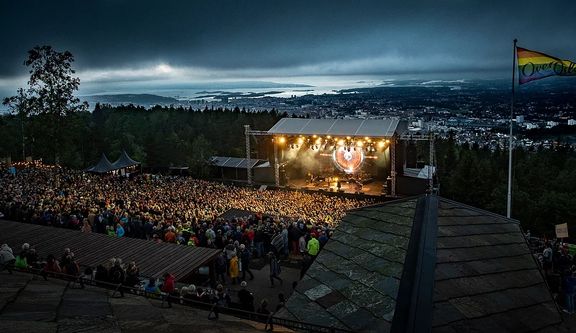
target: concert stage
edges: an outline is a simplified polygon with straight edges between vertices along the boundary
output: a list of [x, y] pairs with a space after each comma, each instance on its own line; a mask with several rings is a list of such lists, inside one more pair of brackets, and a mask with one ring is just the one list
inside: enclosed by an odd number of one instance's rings
[[372, 196], [380, 196], [385, 195], [387, 191], [385, 187], [387, 182], [380, 180], [376, 180], [364, 185], [360, 188], [355, 184], [344, 181], [342, 180], [340, 190], [337, 186], [337, 182], [322, 181], [312, 182], [302, 179], [288, 180], [288, 187], [292, 189], [303, 190], [326, 192], [330, 192], [352, 194], [362, 194]]
[[[252, 161], [250, 136], [269, 136], [271, 140], [265, 140], [272, 146], [267, 151], [267, 156], [273, 169], [275, 186], [296, 189], [322, 191], [341, 193], [397, 197], [397, 173], [402, 170], [404, 162], [402, 150], [397, 154], [400, 137], [407, 132], [407, 122], [395, 118], [381, 119], [317, 119], [283, 118], [267, 131], [253, 131], [246, 125], [246, 161]], [[253, 183], [252, 172], [247, 171], [248, 183]], [[273, 158], [269, 155], [273, 152]]]

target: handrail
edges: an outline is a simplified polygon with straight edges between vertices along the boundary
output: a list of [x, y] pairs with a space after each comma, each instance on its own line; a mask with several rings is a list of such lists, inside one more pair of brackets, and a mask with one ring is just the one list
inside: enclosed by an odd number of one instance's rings
[[[274, 324], [292, 329], [303, 330], [308, 332], [329, 333], [349, 333], [353, 331], [344, 329], [326, 326], [288, 319], [276, 317], [272, 314], [265, 314], [228, 307], [218, 307], [214, 304], [181, 297], [177, 298], [163, 292], [159, 294], [150, 294], [138, 288], [87, 278], [82, 275], [75, 276], [59, 272], [45, 272], [46, 276], [80, 284], [93, 286], [110, 290], [114, 290], [112, 297], [122, 288], [122, 292], [150, 299], [162, 300], [162, 304], [167, 301], [184, 306], [187, 306], [213, 312], [216, 308], [219, 313], [230, 315], [242, 319], [246, 319], [266, 324], [265, 330], [271, 330]], [[11, 267], [13, 271], [43, 276], [41, 269], [30, 268], [26, 269]]]

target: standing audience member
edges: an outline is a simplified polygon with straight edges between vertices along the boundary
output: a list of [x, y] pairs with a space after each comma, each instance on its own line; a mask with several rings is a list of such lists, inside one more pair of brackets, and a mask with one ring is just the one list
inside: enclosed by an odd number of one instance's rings
[[29, 249], [29, 245], [28, 243], [24, 243], [21, 248], [21, 252], [16, 256], [14, 265], [16, 268], [23, 269], [27, 269], [28, 267], [27, 257]]
[[170, 226], [164, 235], [164, 241], [170, 243], [176, 243], [176, 233], [173, 231], [175, 230], [174, 227]]
[[250, 268], [251, 254], [244, 244], [240, 244], [240, 257], [242, 276], [242, 280], [245, 281], [246, 279], [246, 274], [247, 272], [250, 276], [250, 280], [254, 280], [254, 276]]
[[307, 247], [307, 252], [310, 257], [311, 257], [312, 261], [316, 258], [320, 249], [320, 244], [317, 238], [313, 236], [312, 236], [308, 242]]
[[118, 238], [124, 237], [125, 233], [125, 230], [121, 223], [117, 223], [116, 225], [116, 229], [115, 233]]
[[164, 298], [163, 300], [167, 301], [168, 307], [172, 307], [171, 301], [171, 297], [174, 296], [176, 290], [175, 287], [175, 277], [171, 274], [167, 272], [167, 273], [164, 274], [164, 280], [162, 286], [160, 290], [164, 293], [165, 293]]
[[217, 280], [219, 280], [221, 284], [226, 284], [226, 279], [225, 277], [227, 269], [226, 262], [225, 254], [221, 252], [220, 256], [217, 257], [215, 267], [216, 265], [216, 270]]
[[260, 304], [259, 309], [258, 307], [257, 313], [267, 316], [266, 327], [265, 326], [266, 331], [272, 331], [274, 330], [272, 321], [270, 319], [272, 315], [272, 314], [268, 308], [268, 303], [267, 299], [263, 299]]
[[121, 297], [124, 297], [124, 291], [122, 286], [125, 282], [125, 275], [126, 275], [123, 267], [121, 258], [116, 258], [114, 262], [114, 265], [110, 268], [109, 273], [109, 281], [114, 284], [116, 285]]
[[26, 259], [29, 267], [33, 269], [37, 270], [41, 269], [41, 263], [35, 248], [30, 248], [26, 256]]
[[543, 267], [546, 274], [547, 275], [548, 275], [552, 272], [553, 266], [553, 251], [550, 242], [547, 242], [545, 248], [543, 252]]
[[307, 252], [307, 245], [306, 238], [305, 234], [301, 234], [300, 238], [299, 239], [299, 252], [301, 257], [304, 257]]
[[145, 293], [148, 295], [159, 295], [161, 292], [159, 288], [156, 284], [156, 279], [152, 277], [151, 277], [145, 287]]
[[126, 274], [125, 285], [131, 287], [137, 286], [140, 285], [139, 271], [138, 267], [134, 261], [133, 261], [131, 262], [130, 262], [126, 270]]
[[236, 254], [233, 254], [233, 255], [230, 261], [229, 268], [229, 273], [232, 283], [232, 284], [236, 284], [239, 276], [239, 262], [238, 258]]
[[46, 264], [44, 266], [42, 273], [43, 278], [47, 281], [47, 276], [52, 273], [58, 274], [62, 272], [62, 269], [58, 261], [55, 257], [55, 256], [51, 254], [49, 255], [48, 255]]
[[[212, 301], [213, 305], [211, 310], [208, 316], [208, 319], [213, 320], [219, 318], [219, 313], [221, 308], [226, 307], [230, 307], [231, 299], [228, 293], [224, 289], [223, 285], [219, 284], [216, 288], [216, 293], [213, 297]], [[212, 313], [215, 315], [212, 317]]]
[[77, 262], [74, 258], [74, 255], [71, 251], [66, 258], [66, 264], [63, 268], [63, 273], [69, 276], [74, 281], [76, 281], [80, 283], [81, 288], [84, 288], [84, 285], [82, 277], [81, 278], [80, 268]]
[[259, 308], [257, 309], [257, 313], [258, 313], [266, 315], [270, 315], [271, 313], [268, 309], [268, 303], [267, 299], [263, 299], [260, 304]]
[[563, 285], [563, 290], [565, 297], [565, 307], [567, 312], [571, 314], [575, 313], [576, 307], [575, 303], [576, 291], [576, 267], [572, 266], [571, 270], [568, 272], [564, 278]]
[[0, 248], [0, 272], [5, 269], [11, 274], [12, 274], [12, 269], [15, 263], [15, 258], [13, 254], [12, 250], [7, 244], [3, 244]]
[[90, 223], [89, 222], [88, 218], [84, 218], [83, 220], [83, 224], [81, 230], [84, 233], [91, 233], [92, 231], [92, 227]]
[[248, 290], [247, 287], [247, 282], [242, 280], [241, 285], [242, 289], [238, 292], [238, 296], [241, 309], [247, 311], [254, 312], [255, 308], [254, 307], [254, 298], [253, 293]]
[[270, 277], [271, 287], [274, 287], [274, 279], [279, 280], [281, 285], [283, 284], [283, 281], [279, 276], [281, 272], [281, 268], [280, 264], [278, 260], [273, 252], [269, 252], [269, 257], [270, 273]]
[[69, 262], [68, 262], [71, 258], [70, 253], [71, 255], [71, 249], [69, 248], [65, 248], [60, 260], [60, 264], [62, 268], [66, 267], [67, 266]]

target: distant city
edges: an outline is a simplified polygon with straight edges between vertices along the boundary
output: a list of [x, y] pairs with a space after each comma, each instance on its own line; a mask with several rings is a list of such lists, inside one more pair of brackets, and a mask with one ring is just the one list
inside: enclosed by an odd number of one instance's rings
[[[360, 87], [346, 88], [316, 87], [292, 84], [285, 87], [259, 88], [209, 90], [185, 90], [145, 94], [116, 94], [81, 96], [93, 108], [96, 103], [109, 104], [115, 106], [132, 104], [148, 108], [157, 105], [190, 108], [194, 110], [209, 108], [237, 108], [249, 111], [261, 111], [275, 109], [290, 115], [317, 118], [372, 119], [395, 117], [410, 121], [410, 132], [422, 134], [431, 132], [446, 139], [451, 133], [458, 144], [467, 144], [494, 149], [506, 149], [508, 142], [508, 121], [510, 117], [511, 88], [509, 80], [452, 80], [446, 81], [398, 80], [381, 82], [357, 82]], [[516, 88], [515, 127], [516, 145], [529, 149], [551, 149], [562, 147], [576, 148], [576, 86], [573, 81], [559, 79], [539, 82]]]

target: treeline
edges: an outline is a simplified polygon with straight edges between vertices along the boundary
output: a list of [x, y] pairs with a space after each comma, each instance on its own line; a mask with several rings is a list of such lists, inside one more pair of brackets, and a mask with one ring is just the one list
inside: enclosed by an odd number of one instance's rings
[[[266, 112], [250, 112], [238, 109], [210, 109], [196, 110], [180, 107], [176, 108], [155, 106], [149, 109], [132, 105], [115, 107], [97, 104], [93, 112], [77, 112], [68, 115], [61, 120], [60, 164], [74, 168], [85, 168], [97, 162], [103, 152], [113, 161], [124, 149], [135, 159], [147, 166], [190, 166], [193, 173], [199, 176], [206, 175], [205, 161], [212, 155], [231, 156], [245, 156], [244, 125], [251, 125], [252, 129], [268, 130], [282, 117], [288, 116], [273, 110]], [[14, 160], [21, 160], [23, 155], [31, 156], [35, 159], [41, 158], [48, 163], [54, 163], [54, 155], [51, 149], [50, 132], [53, 123], [48, 116], [38, 115], [23, 117], [16, 115], [0, 116], [0, 157], [10, 157]], [[24, 149], [21, 145], [24, 136]]]
[[[571, 226], [576, 226], [576, 153], [566, 148], [555, 150], [539, 150], [531, 152], [520, 149], [514, 150], [513, 175], [513, 192], [512, 217], [521, 221], [524, 229], [530, 230], [533, 235], [547, 235], [554, 238], [554, 224], [567, 223]], [[506, 202], [508, 175], [508, 152], [499, 150], [493, 151], [473, 145], [456, 145], [452, 139], [437, 142], [438, 175], [441, 185], [441, 196], [504, 215], [506, 214]], [[570, 228], [571, 232], [576, 232], [576, 228]]]
[[[208, 175], [207, 159], [211, 156], [245, 156], [244, 125], [249, 124], [253, 129], [268, 130], [281, 118], [287, 116], [274, 110], [267, 112], [250, 112], [238, 109], [213, 109], [193, 110], [188, 108], [154, 107], [150, 109], [130, 105], [117, 107], [98, 104], [93, 112], [76, 112], [65, 116], [61, 122], [60, 151], [60, 163], [71, 168], [85, 168], [97, 162], [103, 151], [114, 161], [124, 148], [133, 158], [142, 162], [146, 166], [189, 166], [192, 176], [203, 177]], [[519, 149], [514, 152], [513, 203], [513, 217], [521, 221], [525, 229], [529, 229], [536, 235], [547, 233], [552, 237], [555, 224], [576, 222], [576, 152], [563, 148], [556, 150], [541, 150], [530, 152]], [[506, 151], [493, 151], [476, 146], [458, 145], [451, 139], [437, 141], [437, 159], [442, 196], [501, 214], [506, 214], [507, 172], [508, 155]], [[0, 158], [10, 156], [13, 161], [22, 159], [22, 139], [24, 135], [24, 155], [42, 159], [48, 163], [55, 162], [50, 139], [53, 123], [47, 115], [36, 115], [22, 118], [17, 115], [0, 116]], [[264, 151], [258, 158], [266, 158]]]

